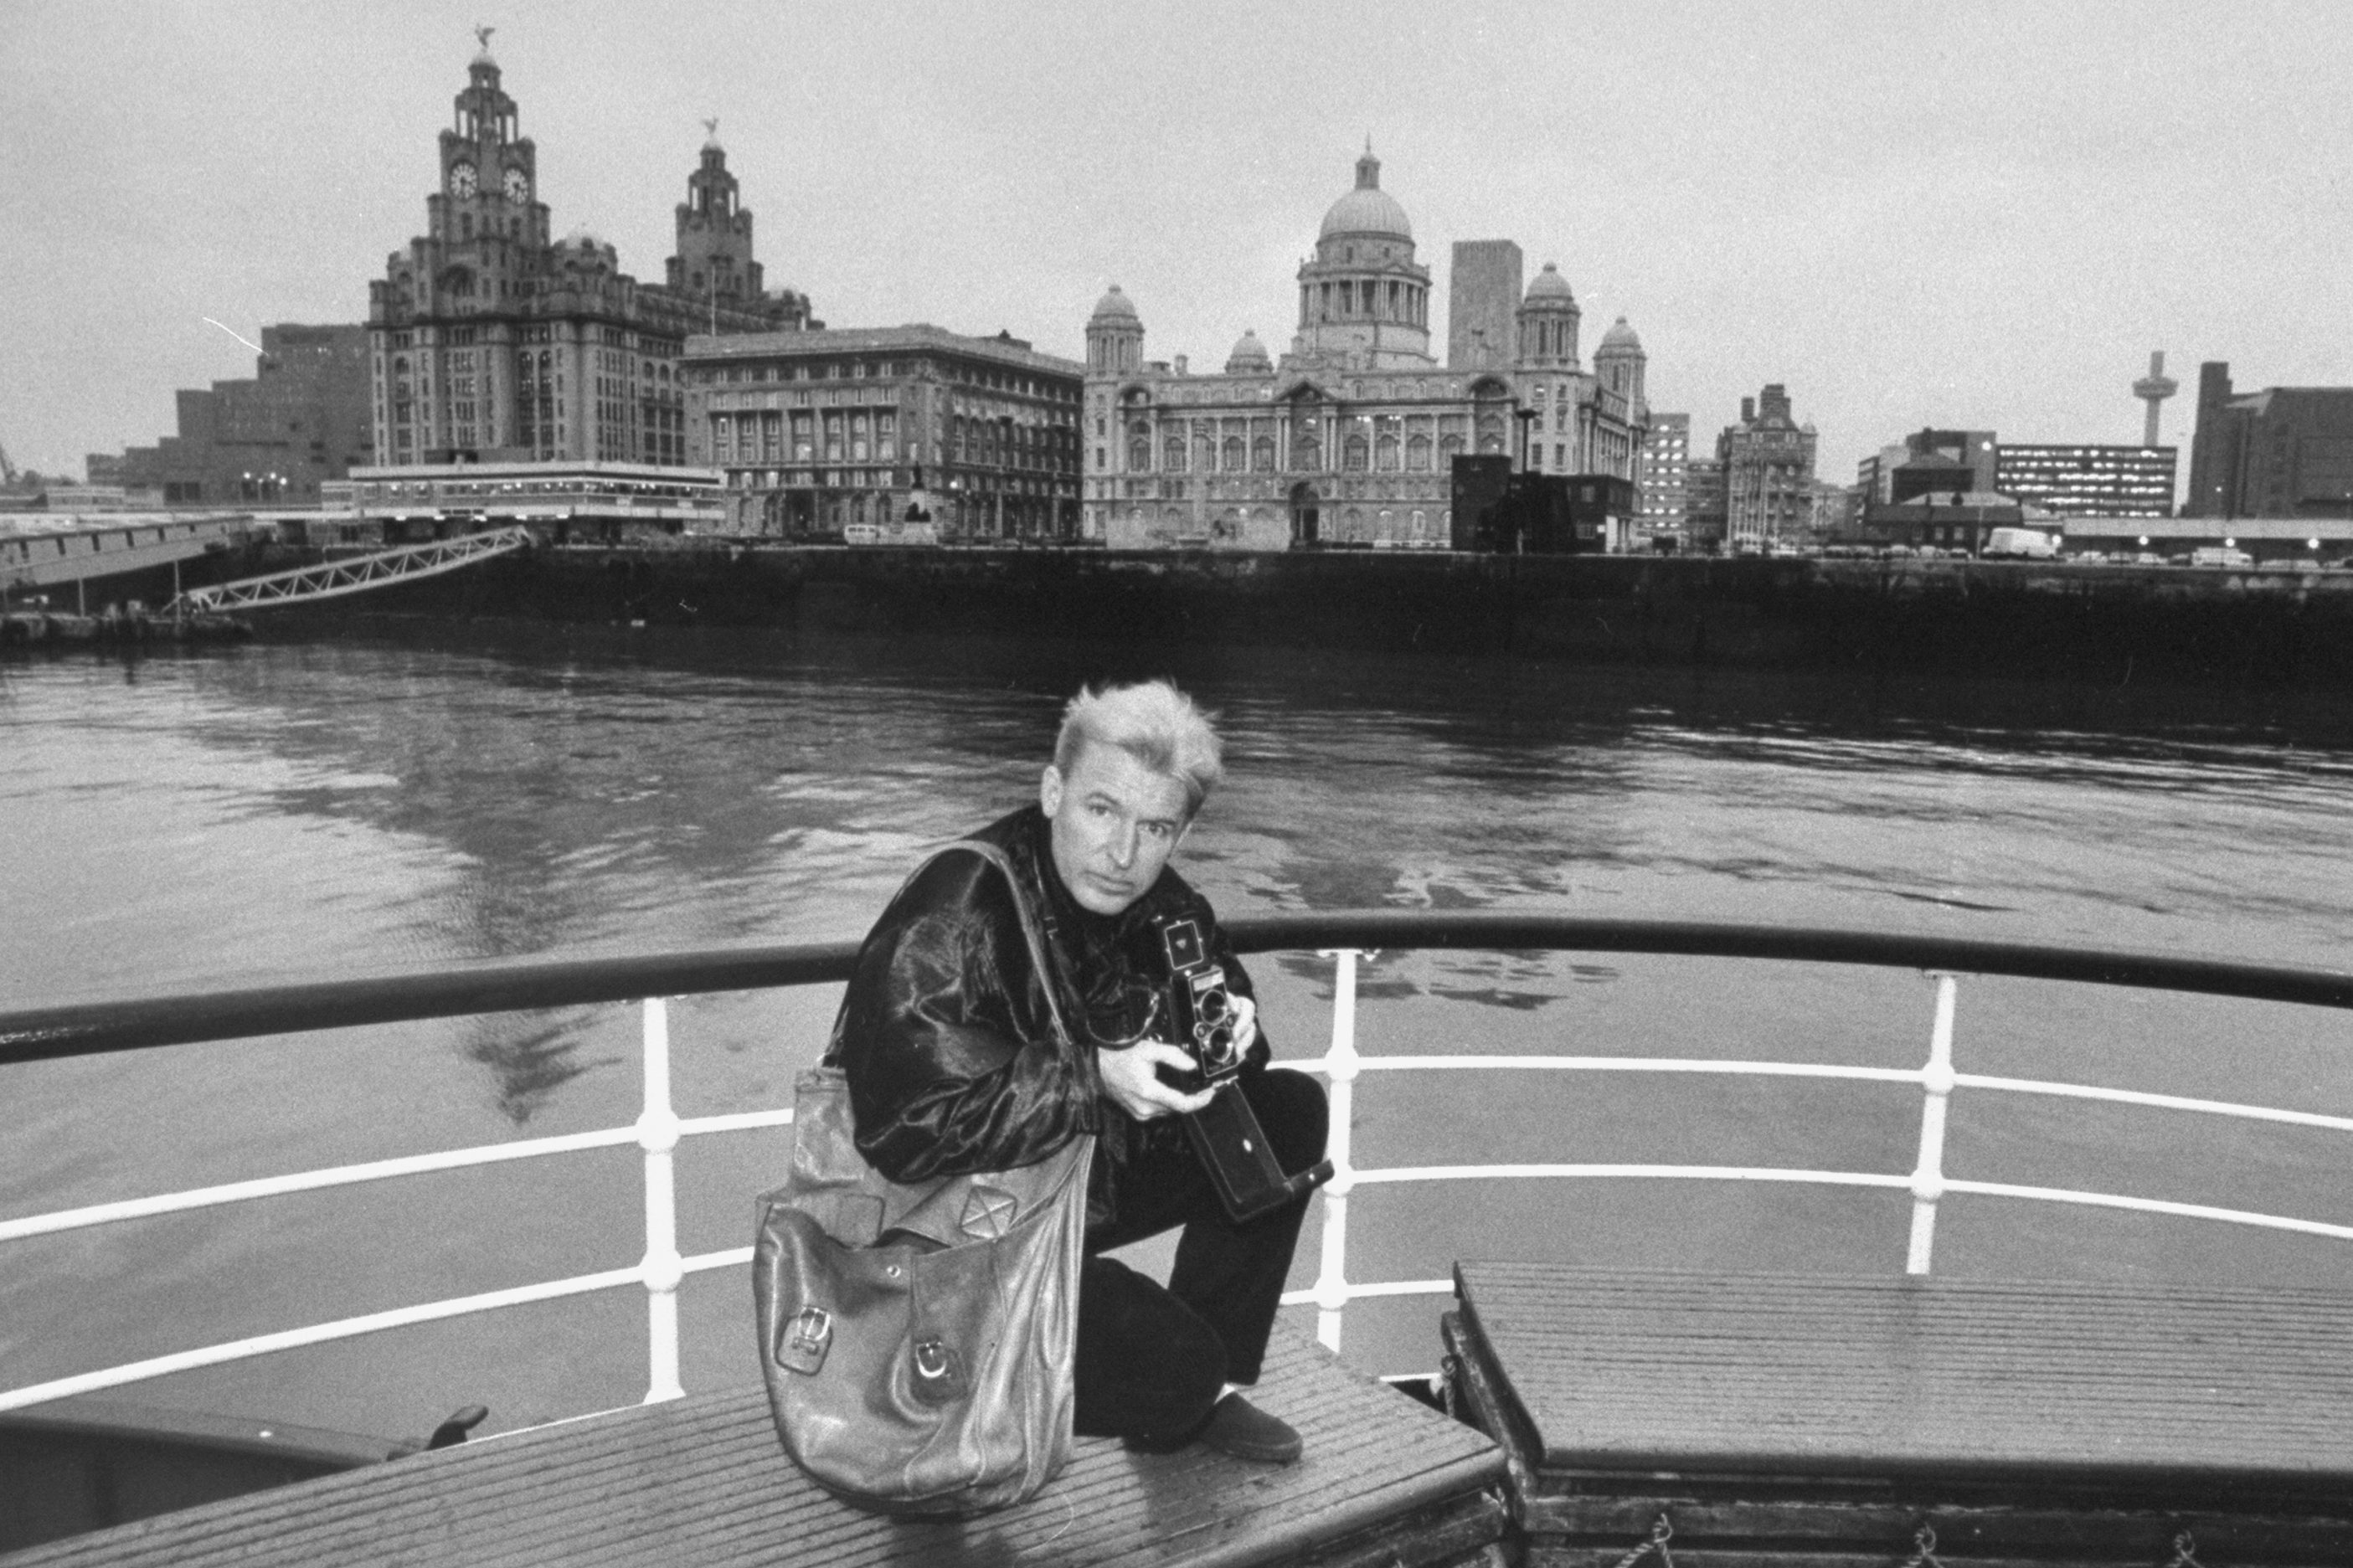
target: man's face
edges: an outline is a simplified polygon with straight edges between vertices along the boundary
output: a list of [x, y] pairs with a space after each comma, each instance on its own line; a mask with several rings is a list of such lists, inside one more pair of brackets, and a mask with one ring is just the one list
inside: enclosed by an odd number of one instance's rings
[[1186, 792], [1179, 781], [1154, 771], [1117, 746], [1083, 743], [1067, 774], [1049, 764], [1041, 779], [1040, 805], [1050, 821], [1053, 861], [1064, 885], [1082, 907], [1100, 915], [1118, 915], [1150, 889], [1188, 825]]

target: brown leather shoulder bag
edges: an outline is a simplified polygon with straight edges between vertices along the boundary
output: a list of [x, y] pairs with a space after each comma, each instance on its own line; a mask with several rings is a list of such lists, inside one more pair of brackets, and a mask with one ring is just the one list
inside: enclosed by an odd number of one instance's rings
[[[976, 1514], [1026, 1500], [1042, 1489], [1070, 1456], [1072, 1432], [1076, 1319], [1092, 1136], [1082, 1136], [1034, 1166], [906, 1185], [884, 1180], [858, 1152], [846, 1082], [839, 1068], [821, 1065], [797, 1080], [793, 1159], [784, 1185], [760, 1197], [754, 1277], [763, 1367], [773, 1414], [786, 1450], [814, 1479], [848, 1501], [892, 1513], [944, 1516]], [[1063, 1049], [1070, 1040], [1033, 908], [1000, 850], [969, 839], [938, 852], [977, 852], [1007, 876]]]

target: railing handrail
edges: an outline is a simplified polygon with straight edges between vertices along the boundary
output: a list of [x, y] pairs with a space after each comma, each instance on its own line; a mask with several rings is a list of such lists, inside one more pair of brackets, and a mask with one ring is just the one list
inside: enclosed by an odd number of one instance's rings
[[[1361, 1281], [1346, 1274], [1348, 1212], [1356, 1188], [1466, 1180], [1634, 1177], [1790, 1183], [1910, 1192], [1913, 1201], [1907, 1271], [1929, 1272], [1939, 1201], [1950, 1194], [2086, 1205], [2256, 1226], [2353, 1242], [2353, 1226], [2117, 1194], [1956, 1179], [1945, 1173], [1946, 1104], [1957, 1087], [2076, 1097], [2353, 1131], [2353, 1118], [2078, 1085], [1958, 1073], [1951, 1053], [1957, 975], [1978, 973], [2136, 986], [2345, 1008], [2353, 1006], [2353, 975], [2321, 970], [1850, 930], [1585, 918], [1514, 912], [1379, 910], [1250, 917], [1229, 926], [1241, 952], [1321, 950], [1334, 960], [1330, 1050], [1295, 1065], [1324, 1075], [1331, 1093], [1333, 1177], [1322, 1191], [1321, 1269], [1313, 1288], [1285, 1292], [1282, 1302], [1318, 1308], [1318, 1338], [1337, 1352], [1344, 1308], [1354, 1299], [1444, 1292], [1445, 1279]], [[529, 960], [0, 1014], [0, 1064], [172, 1044], [458, 1016], [634, 1001], [643, 1016], [644, 1111], [631, 1127], [410, 1156], [105, 1203], [0, 1222], [0, 1242], [279, 1194], [635, 1142], [645, 1163], [646, 1251], [637, 1266], [316, 1323], [0, 1391], [0, 1411], [239, 1358], [506, 1306], [637, 1284], [648, 1293], [649, 1401], [680, 1396], [678, 1289], [688, 1275], [744, 1264], [748, 1247], [684, 1257], [679, 1250], [673, 1155], [682, 1136], [783, 1125], [791, 1113], [779, 1108], [686, 1120], [672, 1106], [668, 996], [842, 981], [855, 963], [852, 943], [824, 943], [548, 961]], [[1368, 950], [1433, 949], [1608, 951], [1905, 967], [1929, 972], [1936, 992], [1928, 1059], [1921, 1068], [1654, 1058], [1360, 1055], [1355, 1022], [1359, 961]], [[1763, 1167], [1542, 1163], [1356, 1168], [1352, 1155], [1353, 1095], [1361, 1074], [1474, 1068], [1492, 1069], [1778, 1073], [1917, 1084], [1923, 1093], [1918, 1161], [1910, 1173]]]
[[[843, 981], [849, 976], [858, 944], [837, 942], [639, 953], [575, 960], [491, 961], [370, 976], [91, 1002], [0, 1013], [0, 1065], [181, 1044], [443, 1017]], [[2059, 945], [1835, 928], [1590, 917], [1503, 910], [1352, 910], [1244, 916], [1223, 923], [1240, 952], [1311, 950], [1539, 949], [1812, 962], [2101, 984], [2353, 1009], [2353, 973]]]

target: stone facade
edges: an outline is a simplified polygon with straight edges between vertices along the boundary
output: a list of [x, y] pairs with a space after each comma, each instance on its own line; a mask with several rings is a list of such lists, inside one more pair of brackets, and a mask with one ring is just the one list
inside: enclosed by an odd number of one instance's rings
[[[1549, 264], [1521, 295], [1518, 246], [1506, 240], [1457, 246], [1449, 364], [1430, 353], [1429, 271], [1418, 263], [1407, 213], [1379, 184], [1380, 164], [1368, 149], [1357, 163], [1356, 184], [1325, 213], [1314, 253], [1297, 271], [1298, 326], [1279, 361], [1246, 329], [1217, 374], [1193, 374], [1185, 359], [1146, 361], [1141, 313], [1116, 284], [1100, 300], [1088, 324], [1083, 437], [1085, 536], [1121, 548], [1204, 546], [1263, 550], [1317, 544], [1446, 549], [1451, 541], [1452, 458], [1470, 455], [1505, 456], [1523, 472], [1609, 475], [1630, 480], [1646, 419], [1643, 349], [1622, 320], [1588, 373], [1577, 354], [1578, 309], [1566, 279]], [[1499, 297], [1511, 306], [1503, 325], [1496, 321]]]
[[500, 87], [500, 69], [486, 47], [471, 61], [468, 88], [456, 98], [455, 124], [439, 134], [440, 190], [427, 197], [427, 232], [388, 258], [385, 278], [369, 285], [374, 444], [379, 462], [396, 464], [465, 461], [617, 461], [677, 465], [686, 460], [684, 396], [676, 364], [688, 334], [817, 328], [806, 295], [764, 291], [760, 267], [752, 258], [752, 224], [712, 131], [676, 216], [678, 254], [667, 265], [668, 286], [643, 284], [621, 270], [614, 248], [585, 229], [554, 241], [548, 205], [539, 199], [533, 142], [518, 134], [518, 106]]
[[1723, 465], [1726, 545], [1735, 552], [1758, 551], [1777, 542], [1798, 542], [1812, 531], [1815, 515], [1814, 483], [1817, 436], [1811, 424], [1800, 426], [1793, 418], [1791, 403], [1782, 384], [1769, 384], [1756, 399], [1743, 398], [1741, 422], [1721, 431], [1715, 455]]
[[899, 328], [696, 336], [687, 343], [683, 362], [689, 460], [725, 472], [733, 531], [789, 537], [844, 538], [846, 530], [926, 525], [916, 539], [1068, 541], [1078, 534], [1078, 426], [1082, 367], [1006, 335], [974, 339], [921, 323]]

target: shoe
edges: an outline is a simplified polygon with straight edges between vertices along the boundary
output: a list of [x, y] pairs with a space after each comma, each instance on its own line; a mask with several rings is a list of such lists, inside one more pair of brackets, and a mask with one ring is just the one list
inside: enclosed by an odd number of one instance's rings
[[1255, 1407], [1238, 1394], [1226, 1396], [1216, 1406], [1196, 1440], [1209, 1447], [1236, 1458], [1250, 1461], [1280, 1465], [1293, 1463], [1300, 1458], [1303, 1447], [1300, 1435], [1288, 1424]]

